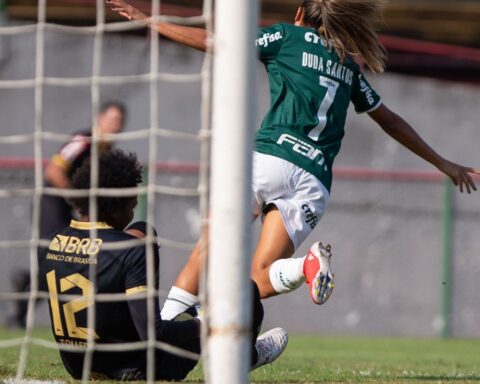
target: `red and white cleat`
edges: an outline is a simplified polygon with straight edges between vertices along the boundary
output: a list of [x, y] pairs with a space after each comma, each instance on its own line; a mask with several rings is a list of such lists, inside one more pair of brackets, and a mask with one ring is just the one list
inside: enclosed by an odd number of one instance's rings
[[315, 304], [321, 305], [327, 301], [333, 291], [334, 285], [334, 276], [330, 267], [330, 260], [332, 255], [331, 248], [329, 244], [325, 246], [320, 242], [316, 242], [311, 247], [306, 256], [303, 267], [303, 271], [306, 278], [306, 282], [309, 286], [310, 295]]

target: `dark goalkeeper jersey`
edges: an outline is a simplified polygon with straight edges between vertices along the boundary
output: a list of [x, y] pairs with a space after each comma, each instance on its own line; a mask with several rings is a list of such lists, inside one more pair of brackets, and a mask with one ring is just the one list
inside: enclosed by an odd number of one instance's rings
[[[89, 304], [87, 297], [90, 293], [103, 294], [124, 294], [128, 296], [146, 290], [147, 281], [146, 246], [129, 247], [118, 250], [104, 250], [104, 244], [136, 239], [127, 233], [116, 230], [103, 223], [85, 223], [72, 220], [71, 224], [53, 237], [48, 248], [39, 252], [39, 272], [40, 290], [49, 292], [49, 306], [52, 329], [55, 339], [61, 345], [86, 346], [88, 334], [87, 313]], [[146, 339], [147, 329], [147, 317], [145, 300], [135, 300], [127, 302], [125, 298], [111, 302], [99, 301], [95, 302], [95, 326], [92, 330], [96, 344], [106, 344], [136, 342]], [[127, 352], [94, 352], [92, 372], [116, 379], [128, 378], [131, 372], [144, 373], [146, 364], [145, 349]], [[155, 324], [157, 340], [173, 343], [177, 342], [184, 348], [197, 337], [197, 328], [193, 321], [179, 322], [161, 321], [157, 298]], [[65, 367], [74, 378], [81, 378], [85, 351], [69, 352], [61, 350], [60, 354]], [[177, 371], [173, 365], [162, 364], [165, 355], [160, 352], [156, 356], [157, 378], [176, 378]], [[89, 276], [90, 264], [95, 264], [97, 270], [95, 280]], [[90, 231], [94, 227], [97, 232], [95, 237], [90, 237]], [[74, 297], [58, 298], [59, 294], [74, 295]], [[154, 273], [158, 276], [158, 263]], [[133, 376], [140, 379], [144, 376]], [[158, 253], [154, 258], [158, 261]]]
[[257, 36], [256, 45], [260, 59], [265, 65], [269, 79], [271, 104], [268, 111], [256, 136], [255, 151], [282, 158], [315, 175], [330, 191], [331, 185], [333, 160], [339, 151], [344, 134], [344, 128], [347, 112], [350, 102], [355, 106], [355, 110], [359, 113], [372, 111], [381, 104], [379, 96], [370, 86], [356, 63], [349, 56], [342, 62], [327, 41], [315, 29], [281, 23], [267, 28], [260, 29]]

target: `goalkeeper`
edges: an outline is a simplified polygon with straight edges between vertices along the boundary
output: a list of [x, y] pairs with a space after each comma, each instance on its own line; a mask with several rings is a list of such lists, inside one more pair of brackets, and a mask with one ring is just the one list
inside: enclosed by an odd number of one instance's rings
[[[72, 220], [69, 226], [57, 232], [52, 238], [48, 248], [39, 252], [39, 272], [40, 290], [49, 292], [49, 309], [53, 334], [59, 346], [76, 346], [79, 350], [74, 352], [60, 349], [61, 358], [66, 369], [76, 379], [81, 379], [88, 337], [91, 333], [96, 345], [139, 342], [148, 340], [147, 292], [147, 274], [146, 245], [126, 246], [120, 249], [103, 249], [104, 245], [144, 237], [146, 233], [146, 223], [137, 222], [124, 229], [132, 220], [137, 199], [133, 192], [131, 196], [119, 197], [97, 197], [98, 222], [91, 222], [89, 215], [89, 197], [75, 197], [70, 201], [81, 217], [78, 221]], [[145, 380], [147, 366], [145, 349], [126, 351], [94, 351], [90, 377], [123, 380]], [[99, 188], [135, 188], [141, 181], [141, 167], [133, 154], [126, 154], [120, 150], [112, 150], [101, 153], [99, 160]], [[272, 362], [283, 352], [287, 342], [285, 330], [278, 328], [270, 331], [256, 339], [263, 317], [263, 310], [257, 287], [252, 282], [254, 295], [252, 330], [252, 351], [251, 360], [253, 368]], [[161, 319], [158, 300], [155, 300], [154, 320], [156, 340], [196, 353], [200, 352], [199, 328], [201, 323], [197, 318], [181, 321], [167, 321]], [[157, 349], [155, 355], [155, 380], [182, 380], [197, 362], [189, 357], [182, 357]], [[91, 329], [87, 328], [88, 294], [126, 294], [127, 301], [124, 297], [115, 301], [95, 302], [95, 326]], [[86, 160], [76, 171], [71, 180], [72, 188], [84, 190], [90, 188], [90, 160]], [[155, 288], [158, 289], [158, 245], [153, 245]], [[90, 264], [96, 264], [96, 275], [94, 279], [89, 275]], [[81, 296], [72, 298], [58, 298], [60, 294]]]
[[[334, 160], [340, 150], [348, 107], [351, 101], [357, 113], [366, 113], [391, 137], [450, 177], [461, 192], [477, 190], [471, 175], [480, 171], [451, 162], [434, 151], [407, 122], [388, 108], [369, 84], [353, 57], [360, 57], [373, 72], [383, 72], [386, 54], [377, 37], [375, 26], [382, 14], [383, 0], [305, 0], [300, 3], [294, 18], [294, 24], [281, 23], [259, 30], [255, 44], [269, 77], [271, 106], [256, 135], [253, 159], [253, 179], [252, 188], [254, 199], [252, 209], [254, 217], [263, 216], [263, 224], [259, 242], [253, 257], [252, 278], [257, 283], [262, 298], [293, 291], [305, 281], [309, 284], [309, 294], [315, 304], [323, 304], [329, 297], [333, 288], [333, 277], [330, 267], [331, 248], [319, 242], [313, 244], [306, 256], [299, 258], [291, 258], [295, 251], [311, 232], [326, 210], [331, 190]], [[196, 248], [176, 281], [161, 312], [164, 318], [170, 318], [197, 301], [200, 249]], [[182, 44], [206, 51], [207, 31], [163, 22], [153, 23], [148, 25], [164, 36]], [[113, 10], [130, 20], [149, 19], [146, 15], [122, 0], [106, 0]]]

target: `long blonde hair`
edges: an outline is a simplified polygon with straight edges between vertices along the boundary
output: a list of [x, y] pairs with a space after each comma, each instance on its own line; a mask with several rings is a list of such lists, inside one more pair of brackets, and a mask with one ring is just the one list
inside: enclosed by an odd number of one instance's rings
[[386, 59], [386, 51], [379, 41], [375, 28], [376, 24], [383, 19], [383, 11], [386, 1], [382, 0], [303, 0], [301, 7], [303, 8], [303, 23], [318, 29], [320, 34], [330, 41], [342, 61], [349, 55], [361, 55], [369, 69], [375, 72], [383, 72]]

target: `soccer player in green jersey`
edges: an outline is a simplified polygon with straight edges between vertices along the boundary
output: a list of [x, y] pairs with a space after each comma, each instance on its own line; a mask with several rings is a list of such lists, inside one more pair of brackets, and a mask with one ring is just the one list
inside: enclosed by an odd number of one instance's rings
[[[264, 216], [261, 237], [253, 258], [252, 275], [260, 290], [262, 298], [292, 291], [307, 281], [312, 299], [316, 304], [323, 304], [329, 297], [333, 288], [333, 275], [330, 269], [331, 248], [319, 242], [313, 244], [306, 256], [301, 258], [290, 258], [316, 225], [325, 211], [328, 202], [332, 179], [332, 165], [341, 145], [348, 106], [351, 101], [358, 113], [367, 113], [391, 137], [445, 173], [462, 192], [476, 190], [471, 174], [480, 174], [479, 170], [456, 164], [440, 156], [423, 140], [407, 122], [386, 107], [362, 73], [352, 56], [359, 56], [372, 72], [383, 72], [386, 53], [378, 40], [374, 25], [382, 17], [383, 0], [304, 0], [299, 6], [293, 24], [281, 23], [259, 30], [256, 41], [259, 57], [268, 72], [271, 102], [270, 107], [256, 136], [253, 160], [253, 217]], [[169, 319], [188, 306], [197, 302], [199, 262], [199, 248], [196, 248], [178, 277], [161, 313]], [[199, 50], [206, 50], [207, 33], [204, 29], [181, 26], [165, 23], [150, 23], [150, 27], [166, 37]], [[147, 19], [145, 14], [121, 0], [106, 0], [113, 10], [130, 20]]]
[[[60, 355], [66, 370], [76, 379], [81, 379], [89, 333], [97, 345], [102, 346], [123, 343], [137, 343], [148, 340], [148, 329], [147, 302], [144, 295], [147, 289], [147, 245], [125, 245], [121, 248], [109, 249], [105, 246], [145, 237], [148, 225], [143, 222], [130, 223], [137, 200], [136, 192], [122, 197], [103, 196], [97, 198], [98, 221], [92, 222], [90, 218], [89, 196], [71, 198], [71, 203], [80, 215], [80, 220], [72, 220], [70, 225], [53, 234], [49, 246], [39, 251], [39, 290], [49, 292], [49, 306], [52, 331], [56, 341], [61, 346], [76, 346], [78, 351], [60, 349]], [[147, 368], [146, 348], [130, 350], [94, 350], [90, 375], [94, 378], [107, 378], [121, 380], [145, 380]], [[258, 289], [252, 280], [253, 300], [251, 364], [253, 369], [274, 361], [284, 351], [288, 339], [286, 331], [276, 327], [257, 338], [263, 318], [263, 310]], [[98, 187], [103, 188], [135, 188], [141, 180], [142, 170], [134, 155], [118, 150], [111, 150], [100, 154]], [[184, 321], [169, 321], [161, 318], [158, 300], [155, 300], [153, 320], [156, 340], [196, 353], [200, 353], [199, 319], [191, 317]], [[158, 349], [155, 352], [155, 365], [154, 372], [156, 380], [182, 380], [194, 367], [197, 361]], [[71, 183], [73, 188], [85, 190], [90, 187], [90, 158], [74, 172]], [[88, 297], [91, 293], [125, 295], [111, 301], [95, 301], [95, 322], [93, 328], [88, 328], [88, 309], [90, 305]], [[159, 261], [158, 246], [153, 243], [155, 289], [158, 289]], [[90, 264], [95, 264], [95, 278], [90, 275]], [[77, 295], [71, 298], [59, 295]]]

